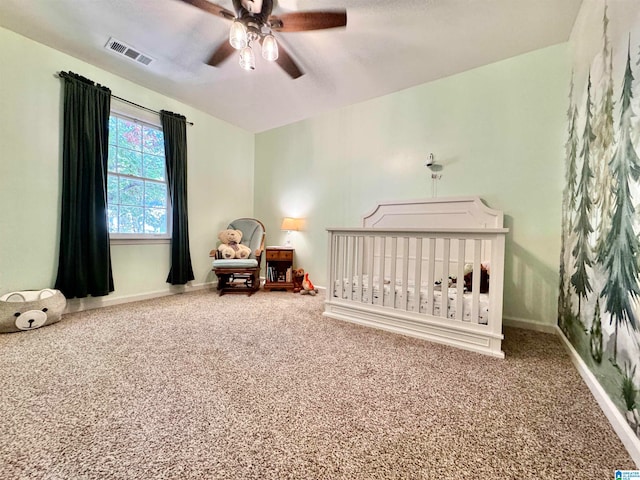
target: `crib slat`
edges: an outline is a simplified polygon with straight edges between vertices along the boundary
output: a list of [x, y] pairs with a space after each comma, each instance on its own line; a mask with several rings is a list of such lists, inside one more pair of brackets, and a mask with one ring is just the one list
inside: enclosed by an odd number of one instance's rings
[[396, 273], [397, 251], [397, 237], [391, 237], [391, 246], [390, 269], [390, 292], [389, 297], [390, 303], [392, 308], [396, 308], [395, 301], [395, 285]]
[[354, 281], [357, 286], [356, 293], [355, 291], [356, 300], [362, 301], [363, 297], [363, 278], [364, 250], [364, 236], [357, 236], [356, 239], [357, 239], [356, 272], [356, 278]]
[[421, 287], [422, 265], [422, 238], [416, 238], [415, 262], [414, 281], [414, 312], [418, 313], [420, 312], [421, 296]]
[[479, 323], [480, 312], [479, 311], [480, 288], [481, 276], [481, 266], [482, 242], [479, 238], [474, 241], [474, 255], [472, 279], [472, 294], [471, 321], [474, 323]]
[[367, 289], [369, 297], [369, 302], [367, 303], [373, 304], [374, 302], [373, 279], [374, 267], [374, 257], [375, 241], [375, 237], [369, 235], [367, 238], [368, 247], [367, 254], [367, 270], [368, 280]]
[[348, 285], [347, 294], [346, 298], [349, 300], [353, 300], [353, 279], [354, 275], [353, 268], [353, 261], [354, 239], [353, 235], [349, 235], [346, 239], [345, 251], [346, 251], [347, 270], [346, 274], [347, 278], [345, 283]]
[[347, 294], [347, 290], [349, 287], [347, 275], [347, 256], [346, 258], [347, 251], [346, 246], [347, 238], [346, 234], [340, 237], [340, 255], [341, 271], [341, 275], [340, 279], [342, 283], [343, 290], [341, 296], [341, 298], [345, 299]]
[[384, 279], [386, 259], [386, 237], [380, 235], [380, 243], [381, 241], [380, 250], [380, 260], [378, 280], [378, 299], [377, 304], [384, 306]]
[[441, 316], [448, 318], [448, 307], [449, 303], [448, 294], [449, 267], [450, 257], [450, 238], [443, 238], [443, 269], [441, 287], [442, 298], [441, 299]]
[[428, 260], [427, 272], [428, 276], [427, 281], [427, 314], [434, 315], [435, 309], [434, 287], [435, 277], [435, 265], [436, 243], [436, 238], [428, 238], [429, 245]]
[[490, 279], [489, 286], [489, 302], [488, 329], [493, 333], [500, 334], [502, 326], [502, 304], [504, 280], [504, 259], [505, 235], [495, 235], [489, 242], [491, 246], [490, 269], [489, 275]]
[[464, 309], [463, 311], [464, 303], [464, 268], [466, 241], [462, 238], [458, 238], [458, 257], [456, 279], [456, 319], [462, 321], [464, 320]]
[[402, 304], [400, 308], [406, 311], [408, 308], [408, 278], [409, 256], [409, 237], [403, 237], [402, 264], [402, 277], [401, 294]]
[[338, 265], [337, 272], [337, 278], [340, 283], [340, 287], [339, 298], [344, 299], [347, 286], [345, 283], [346, 279], [344, 273], [344, 267], [346, 264], [344, 243], [346, 237], [343, 235], [336, 235], [337, 251], [337, 261]]
[[336, 271], [337, 266], [336, 251], [336, 237], [334, 232], [329, 232], [328, 244], [329, 248], [328, 271], [328, 282], [326, 292], [328, 302], [332, 296], [336, 296], [336, 289], [337, 285], [336, 280], [337, 276]]

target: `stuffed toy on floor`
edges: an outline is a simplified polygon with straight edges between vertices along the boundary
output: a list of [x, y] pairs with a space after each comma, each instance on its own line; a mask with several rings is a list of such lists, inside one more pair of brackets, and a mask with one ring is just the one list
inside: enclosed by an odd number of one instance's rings
[[314, 296], [317, 294], [318, 290], [313, 284], [309, 278], [308, 272], [304, 274], [304, 279], [302, 282], [302, 290], [299, 292], [302, 294], [308, 294]]
[[293, 272], [293, 281], [294, 287], [293, 292], [296, 293], [301, 292], [305, 273], [304, 269], [300, 268], [298, 269], [294, 269]]

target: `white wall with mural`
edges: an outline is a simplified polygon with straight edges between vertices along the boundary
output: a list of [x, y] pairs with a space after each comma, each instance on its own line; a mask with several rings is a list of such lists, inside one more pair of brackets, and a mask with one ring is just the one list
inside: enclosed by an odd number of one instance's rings
[[603, 1], [585, 0], [573, 30], [570, 42], [573, 72], [569, 88], [569, 107], [567, 111], [565, 182], [563, 196], [558, 323], [562, 330], [636, 434], [640, 435], [640, 285], [640, 117], [640, 3], [634, 0]]

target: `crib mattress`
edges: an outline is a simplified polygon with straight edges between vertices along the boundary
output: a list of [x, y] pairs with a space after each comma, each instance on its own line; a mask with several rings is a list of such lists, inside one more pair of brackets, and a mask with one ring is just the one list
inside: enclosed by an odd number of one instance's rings
[[[411, 282], [407, 287], [407, 299], [403, 298], [402, 286], [399, 280], [393, 286], [387, 278], [383, 283], [382, 289], [384, 306], [397, 309], [405, 309], [411, 312], [415, 312], [415, 286]], [[350, 284], [353, 300], [364, 303], [372, 303], [369, 291], [369, 283], [367, 274], [362, 276], [362, 291], [360, 287], [359, 277], [355, 277], [351, 282], [347, 279], [334, 281], [333, 297], [346, 298]], [[446, 312], [442, 312], [442, 290], [434, 290], [433, 315], [445, 318], [457, 319], [457, 288], [447, 288], [447, 294], [448, 301]], [[489, 294], [479, 294], [478, 319], [478, 324], [487, 324], [489, 312]], [[431, 313], [429, 307], [427, 285], [422, 283], [419, 290], [420, 295], [419, 312], [424, 314]], [[471, 322], [472, 304], [472, 293], [463, 293], [463, 308], [462, 321]], [[373, 278], [373, 303], [377, 305], [380, 298], [380, 283], [378, 277]], [[392, 303], [391, 298], [392, 286], [394, 294]]]

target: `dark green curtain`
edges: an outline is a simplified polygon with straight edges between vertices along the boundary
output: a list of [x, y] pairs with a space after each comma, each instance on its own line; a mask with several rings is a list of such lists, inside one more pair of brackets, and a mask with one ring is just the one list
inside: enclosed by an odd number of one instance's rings
[[63, 148], [62, 155], [63, 169], [60, 242], [58, 272], [55, 286], [68, 298], [107, 295], [114, 290], [111, 263], [107, 218], [107, 172], [109, 121], [111, 93], [109, 89], [71, 72], [63, 72], [64, 93]]
[[168, 186], [172, 205], [172, 229], [171, 252], [171, 266], [167, 281], [173, 285], [182, 285], [194, 279], [189, 247], [187, 195], [187, 157], [186, 118], [181, 115], [162, 110], [160, 116], [163, 129]]

